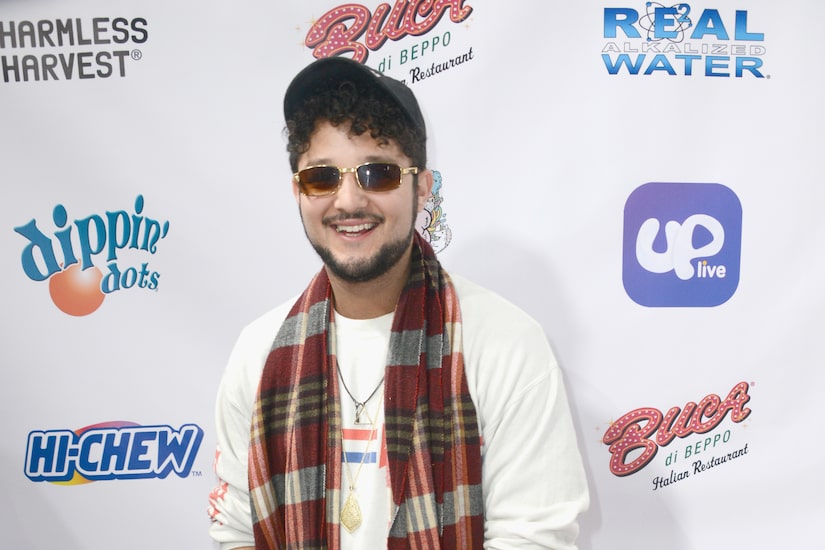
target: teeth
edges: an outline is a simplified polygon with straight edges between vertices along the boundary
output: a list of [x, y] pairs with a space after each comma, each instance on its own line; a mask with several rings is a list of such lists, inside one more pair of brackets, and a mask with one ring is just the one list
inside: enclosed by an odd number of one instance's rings
[[335, 228], [340, 233], [356, 233], [370, 229], [375, 225], [366, 223], [352, 226], [342, 226], [340, 225]]

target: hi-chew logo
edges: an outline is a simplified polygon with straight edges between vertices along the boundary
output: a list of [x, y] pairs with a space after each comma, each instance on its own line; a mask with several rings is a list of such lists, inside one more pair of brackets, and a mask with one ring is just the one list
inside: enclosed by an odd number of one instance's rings
[[107, 422], [75, 430], [63, 429], [31, 432], [28, 437], [24, 470], [26, 477], [35, 482], [43, 481], [68, 485], [73, 485], [105, 480], [165, 478], [172, 473], [186, 478], [190, 473], [203, 437], [203, 430], [195, 424], [185, 424], [177, 430], [165, 425], [143, 426], [129, 422]]
[[[125, 210], [108, 211], [101, 215], [92, 214], [69, 223], [68, 213], [64, 205], [58, 204], [53, 208], [52, 219], [57, 229], [51, 238], [38, 227], [36, 218], [13, 229], [29, 242], [23, 248], [21, 260], [22, 269], [28, 278], [37, 282], [49, 280], [49, 291], [53, 302], [62, 312], [75, 316], [89, 315], [98, 309], [108, 294], [127, 289], [157, 290], [161, 273], [152, 269], [148, 261], [135, 265], [126, 266], [120, 255], [133, 251], [130, 255], [156, 254], [160, 241], [168, 235], [170, 221], [159, 221], [144, 215], [144, 197], [138, 194], [132, 213]], [[101, 255], [106, 263], [105, 274], [94, 262]]]
[[735, 78], [770, 78], [764, 71], [764, 57], [767, 52], [764, 33], [755, 31], [748, 10], [735, 10], [701, 9], [687, 3], [679, 3], [668, 6], [657, 2], [645, 2], [643, 10], [627, 7], [605, 7], [603, 14], [603, 36], [605, 40], [601, 56], [608, 74], [647, 75], [656, 74]]
[[719, 184], [668, 183], [647, 183], [634, 190], [626, 202], [624, 214], [623, 261], [623, 283], [628, 296], [640, 305], [651, 307], [712, 307], [725, 303], [734, 293], [739, 283], [742, 222], [742, 209], [738, 197], [728, 188]]
[[144, 54], [134, 46], [144, 45], [148, 39], [148, 23], [145, 18], [105, 17], [85, 18], [70, 17], [59, 19], [19, 20], [0, 20], [0, 71], [4, 83], [39, 81], [102, 79], [126, 76], [129, 62], [140, 60]]

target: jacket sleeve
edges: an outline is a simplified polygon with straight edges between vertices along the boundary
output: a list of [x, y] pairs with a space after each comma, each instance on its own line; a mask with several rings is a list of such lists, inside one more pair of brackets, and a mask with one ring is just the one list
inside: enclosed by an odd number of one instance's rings
[[210, 534], [223, 550], [254, 545], [254, 541], [248, 483], [248, 452], [252, 412], [261, 374], [273, 340], [288, 309], [282, 306], [255, 321], [243, 330], [234, 347], [218, 389], [215, 417], [217, 445], [214, 466], [218, 484], [209, 495]]
[[512, 398], [500, 417], [492, 420], [483, 428], [485, 454], [482, 474], [486, 511], [485, 534], [485, 548], [494, 549], [536, 548], [562, 550], [574, 550], [578, 531], [577, 516], [587, 508], [589, 500], [585, 476], [570, 416], [559, 369], [555, 368], [548, 375], [536, 380]]
[[485, 549], [538, 549], [575, 550], [578, 531], [577, 517], [589, 506], [589, 494], [582, 460], [560, 369], [540, 324], [515, 306], [494, 294], [460, 280], [457, 285], [463, 318], [465, 365], [469, 385], [477, 409], [482, 437], [482, 481], [485, 510]]

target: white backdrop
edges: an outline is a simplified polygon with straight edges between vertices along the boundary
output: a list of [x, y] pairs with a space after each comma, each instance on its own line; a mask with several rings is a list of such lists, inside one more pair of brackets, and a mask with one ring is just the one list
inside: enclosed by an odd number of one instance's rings
[[[824, 377], [818, 367], [823, 327], [823, 227], [817, 218], [825, 203], [821, 161], [825, 119], [814, 22], [825, 16], [824, 5], [813, 1], [682, 4], [443, 1], [387, 4], [387, 10], [421, 6], [380, 45], [358, 36], [370, 65], [407, 81], [419, 97], [430, 128], [430, 164], [442, 177], [432, 234], [445, 267], [495, 289], [542, 322], [564, 369], [592, 491], [592, 508], [581, 520], [583, 549], [815, 548], [814, 530], [825, 510], [819, 493], [825, 485], [823, 445], [812, 430]], [[234, 339], [244, 324], [302, 289], [319, 264], [303, 235], [289, 186], [280, 100], [291, 77], [314, 58], [308, 42], [319, 35], [321, 48], [334, 46], [326, 23], [349, 4], [316, 0], [283, 5], [262, 1], [212, 2], [3, 0], [0, 4], [0, 255], [3, 265], [0, 469], [8, 497], [0, 509], [6, 548], [210, 548], [206, 498], [213, 484], [213, 404], [217, 384]], [[664, 415], [688, 411], [671, 441], [638, 415]], [[383, 9], [373, 1], [341, 17], [345, 35]], [[636, 251], [636, 236], [648, 218], [662, 224], [654, 241]], [[681, 237], [667, 245], [665, 223]], [[607, 443], [632, 445], [626, 456]], [[684, 279], [672, 269], [689, 261]]]

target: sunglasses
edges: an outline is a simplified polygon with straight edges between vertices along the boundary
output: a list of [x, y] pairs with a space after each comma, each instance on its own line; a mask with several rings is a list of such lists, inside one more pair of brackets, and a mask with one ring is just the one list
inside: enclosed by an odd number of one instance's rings
[[344, 173], [354, 173], [358, 184], [364, 191], [375, 192], [382, 192], [396, 189], [401, 185], [403, 174], [418, 174], [418, 167], [401, 168], [398, 164], [371, 162], [362, 164], [354, 168], [341, 168], [334, 166], [321, 165], [308, 167], [299, 171], [293, 175], [301, 193], [308, 196], [322, 196], [334, 194], [339, 189]]

